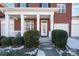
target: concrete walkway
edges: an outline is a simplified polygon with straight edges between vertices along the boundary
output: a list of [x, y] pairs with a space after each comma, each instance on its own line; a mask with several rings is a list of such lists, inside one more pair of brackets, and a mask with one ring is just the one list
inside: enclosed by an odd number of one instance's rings
[[68, 40], [67, 44], [71, 50], [72, 51], [78, 55], [79, 55], [79, 38], [68, 38]]
[[[59, 56], [59, 55], [55, 49], [51, 41], [48, 37], [41, 37], [40, 40], [40, 45], [39, 50], [41, 50], [45, 53], [42, 53], [46, 55], [44, 56]], [[41, 56], [42, 56], [42, 55], [41, 54]]]

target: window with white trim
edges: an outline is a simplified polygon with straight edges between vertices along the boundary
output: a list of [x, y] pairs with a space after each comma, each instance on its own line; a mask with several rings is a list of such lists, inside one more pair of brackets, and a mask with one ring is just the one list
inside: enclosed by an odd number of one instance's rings
[[34, 29], [34, 21], [32, 20], [26, 20], [26, 26], [25, 30], [30, 30]]
[[57, 4], [58, 11], [56, 12], [59, 13], [65, 13], [66, 11], [66, 4]]

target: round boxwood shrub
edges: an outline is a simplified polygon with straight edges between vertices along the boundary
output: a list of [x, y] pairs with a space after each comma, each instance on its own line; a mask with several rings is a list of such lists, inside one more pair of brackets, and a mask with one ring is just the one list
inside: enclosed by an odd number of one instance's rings
[[1, 45], [1, 39], [6, 37], [4, 36], [0, 36], [0, 47]]
[[16, 38], [12, 39], [12, 45], [16, 47], [19, 46], [23, 45], [23, 41], [24, 43], [23, 38], [24, 37], [14, 37]]
[[34, 48], [32, 47], [36, 48], [39, 44], [39, 32], [36, 30], [28, 30], [30, 31], [26, 31], [23, 36], [24, 38], [25, 47], [28, 48]]
[[6, 38], [2, 38], [1, 41], [1, 45], [4, 46], [11, 46], [12, 42], [11, 44], [11, 39], [13, 39], [13, 37], [4, 37]]
[[67, 42], [68, 36], [67, 32], [63, 30], [55, 29], [57, 30], [53, 30], [52, 33], [52, 41], [56, 47], [61, 48], [65, 48]]

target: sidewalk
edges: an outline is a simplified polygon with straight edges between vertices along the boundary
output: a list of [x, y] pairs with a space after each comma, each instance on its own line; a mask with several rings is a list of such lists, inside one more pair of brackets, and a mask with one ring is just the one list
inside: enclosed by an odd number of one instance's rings
[[68, 38], [68, 40], [67, 44], [70, 48], [75, 49], [79, 49], [79, 40], [74, 38]]
[[47, 37], [41, 37], [40, 40], [40, 44], [39, 51], [37, 55], [38, 56], [59, 56], [59, 55], [56, 50], [53, 46], [51, 40]]
[[68, 40], [67, 44], [71, 50], [77, 54], [78, 56], [79, 54], [79, 39], [73, 38], [68, 38]]

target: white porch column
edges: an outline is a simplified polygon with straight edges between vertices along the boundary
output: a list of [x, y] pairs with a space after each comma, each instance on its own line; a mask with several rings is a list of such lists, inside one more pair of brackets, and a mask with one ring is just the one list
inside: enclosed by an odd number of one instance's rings
[[8, 14], [5, 14], [5, 36], [8, 37], [9, 35], [9, 19], [10, 19]]
[[37, 14], [37, 30], [40, 31], [40, 16], [41, 15]]
[[52, 31], [54, 28], [54, 16], [55, 15], [51, 14], [50, 19], [50, 28], [49, 37], [51, 40], [51, 35]]
[[23, 36], [24, 30], [24, 16], [25, 15], [21, 14], [21, 36]]
[[54, 21], [53, 16], [55, 15], [51, 15], [50, 20], [50, 30], [51, 32], [54, 28]]

